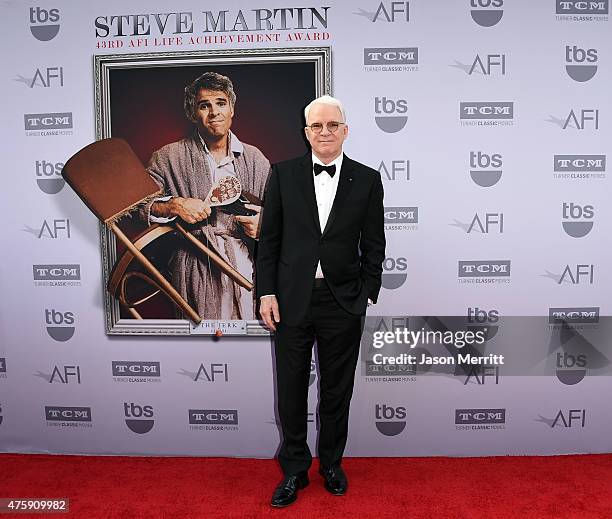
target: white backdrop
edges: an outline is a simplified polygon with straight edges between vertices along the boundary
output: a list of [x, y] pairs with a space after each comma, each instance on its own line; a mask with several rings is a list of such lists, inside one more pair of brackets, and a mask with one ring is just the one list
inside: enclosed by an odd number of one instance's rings
[[[346, 104], [350, 133], [346, 154], [380, 170], [384, 180], [388, 247], [381, 297], [372, 314], [476, 316], [479, 324], [494, 325], [498, 316], [542, 316], [540, 331], [519, 334], [520, 345], [547, 352], [554, 362], [561, 349], [550, 346], [552, 330], [546, 326], [552, 307], [593, 328], [611, 311], [610, 182], [605, 161], [612, 141], [610, 97], [612, 42], [607, 1], [456, 0], [392, 2], [330, 0], [325, 6], [272, 2], [182, 2], [180, 6], [161, 0], [95, 3], [45, 0], [35, 3], [2, 1], [4, 186], [0, 193], [4, 250], [0, 276], [0, 451], [37, 452], [273, 456], [280, 440], [275, 418], [270, 338], [221, 338], [108, 337], [104, 329], [98, 222], [69, 188], [62, 186], [58, 172], [67, 158], [95, 139], [93, 54], [309, 46], [331, 46], [333, 93]], [[487, 372], [483, 378], [432, 375], [372, 377], [359, 368], [352, 408], [348, 454], [353, 456], [539, 454], [612, 451], [612, 414], [607, 396], [612, 388], [607, 372], [610, 336], [603, 333], [595, 346], [603, 355], [596, 369], [585, 358], [580, 382], [568, 385], [551, 369], [549, 377]], [[152, 14], [179, 11], [201, 37], [208, 21], [226, 18], [226, 31], [207, 32], [226, 41], [129, 48], [131, 36], [115, 37], [119, 25], [111, 16], [149, 14], [151, 40], [162, 37]], [[36, 277], [59, 265], [69, 268], [67, 286], [49, 286]], [[113, 376], [112, 364], [128, 362], [149, 370], [144, 378]], [[279, 33], [279, 42], [239, 43], [229, 36]], [[316, 438], [316, 377], [313, 372], [311, 442]], [[209, 418], [201, 428], [189, 423], [189, 409]], [[287, 41], [287, 34], [299, 33], [320, 39]], [[272, 27], [255, 22], [270, 10]], [[124, 18], [124, 34], [130, 34], [133, 18]], [[104, 16], [110, 34], [94, 25]], [[58, 131], [45, 130], [51, 113]], [[233, 30], [241, 8], [244, 22]], [[122, 40], [120, 51], [107, 46]]]

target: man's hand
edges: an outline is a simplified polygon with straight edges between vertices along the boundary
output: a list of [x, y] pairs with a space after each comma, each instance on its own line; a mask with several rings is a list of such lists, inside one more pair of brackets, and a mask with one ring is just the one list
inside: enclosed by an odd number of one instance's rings
[[251, 210], [256, 211], [257, 214], [252, 216], [236, 216], [235, 218], [242, 226], [246, 235], [254, 239], [259, 239], [259, 224], [261, 212], [261, 206], [250, 204], [245, 204], [246, 208]]
[[191, 198], [175, 197], [165, 202], [156, 202], [152, 204], [151, 212], [154, 216], [165, 217], [173, 217], [177, 216], [189, 224], [194, 224], [202, 221], [208, 218], [211, 213], [211, 209], [209, 205], [202, 200], [197, 198]]
[[260, 298], [260, 314], [267, 328], [268, 328], [272, 331], [276, 331], [276, 323], [280, 322], [280, 315], [279, 308], [276, 296], [271, 295], [269, 296], [264, 296]]

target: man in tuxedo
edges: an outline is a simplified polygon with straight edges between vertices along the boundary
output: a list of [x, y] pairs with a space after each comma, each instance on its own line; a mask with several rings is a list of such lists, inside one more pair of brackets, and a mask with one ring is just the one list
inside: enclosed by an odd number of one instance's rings
[[307, 473], [313, 459], [307, 443], [307, 397], [313, 344], [316, 339], [320, 373], [319, 442], [320, 472], [327, 490], [336, 495], [344, 495], [348, 485], [341, 463], [347, 439], [349, 411], [365, 311], [369, 303], [376, 302], [380, 288], [385, 249], [382, 182], [378, 172], [347, 157], [341, 150], [349, 132], [342, 103], [329, 96], [321, 96], [305, 107], [305, 133], [313, 151], [305, 156], [273, 166], [267, 185], [257, 258], [257, 294], [260, 299], [260, 314], [267, 327], [275, 332], [275, 350], [278, 408], [283, 438], [278, 457], [285, 476], [274, 492], [271, 504], [276, 507], [287, 506], [297, 498], [297, 491], [309, 483]]

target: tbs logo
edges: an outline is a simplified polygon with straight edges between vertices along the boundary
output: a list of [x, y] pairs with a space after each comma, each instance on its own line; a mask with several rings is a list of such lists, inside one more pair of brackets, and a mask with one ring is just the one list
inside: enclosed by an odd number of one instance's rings
[[60, 27], [59, 23], [60, 17], [59, 9], [55, 8], [47, 10], [40, 7], [33, 7], [29, 9], [30, 30], [33, 36], [40, 41], [50, 41], [58, 34]]
[[65, 184], [64, 180], [61, 176], [61, 172], [64, 166], [64, 164], [60, 162], [56, 163], [48, 162], [45, 160], [36, 160], [36, 181], [38, 186], [44, 193], [51, 194], [56, 194], [62, 190]]
[[488, 310], [477, 307], [469, 307], [467, 314], [468, 329], [471, 331], [484, 331], [487, 341], [495, 337], [499, 329], [498, 323], [500, 318], [498, 310], [494, 309]]
[[150, 432], [154, 426], [153, 411], [153, 407], [150, 405], [141, 406], [132, 402], [128, 403], [123, 402], [124, 409], [125, 423], [131, 431], [137, 434], [144, 434]]
[[556, 356], [556, 375], [559, 381], [566, 385], [574, 385], [580, 382], [586, 376], [587, 358], [585, 354], [579, 354], [575, 355], [567, 352], [558, 352]]
[[503, 163], [501, 154], [495, 153], [490, 155], [484, 152], [478, 151], [470, 151], [470, 175], [472, 179], [478, 186], [485, 187], [490, 187], [498, 183], [502, 175], [502, 169]]
[[375, 97], [374, 101], [375, 121], [378, 127], [383, 131], [387, 133], [395, 133], [401, 130], [405, 127], [407, 120], [407, 115], [402, 115], [407, 113], [408, 109], [407, 101], [404, 99], [393, 100], [393, 99]]
[[566, 73], [574, 80], [578, 82], [584, 82], [588, 81], [594, 77], [597, 71], [598, 54], [596, 49], [592, 48], [588, 49], [583, 49], [575, 45], [571, 46], [567, 45], [565, 49]]
[[403, 257], [393, 258], [388, 257], [384, 260], [383, 264], [382, 285], [384, 288], [392, 290], [401, 287], [407, 279], [407, 259]]
[[73, 337], [75, 329], [75, 318], [73, 312], [61, 312], [54, 309], [45, 309], [45, 320], [47, 332], [51, 338], [59, 342], [65, 342], [69, 340]]
[[580, 238], [585, 236], [592, 230], [593, 226], [594, 209], [592, 205], [587, 205], [581, 206], [572, 202], [568, 203], [564, 202], [562, 208], [563, 219], [562, 224], [564, 231], [570, 236], [576, 238]]
[[470, 0], [471, 14], [472, 19], [480, 26], [485, 27], [491, 27], [499, 23], [503, 15], [503, 0]]
[[378, 431], [385, 436], [395, 436], [404, 431], [406, 424], [406, 408], [402, 406], [394, 407], [383, 404], [375, 404], [375, 424]]

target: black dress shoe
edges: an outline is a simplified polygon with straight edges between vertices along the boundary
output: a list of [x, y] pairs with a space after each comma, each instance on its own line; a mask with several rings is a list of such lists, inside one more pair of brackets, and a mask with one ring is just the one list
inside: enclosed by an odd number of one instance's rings
[[271, 506], [281, 508], [289, 505], [297, 499], [297, 491], [306, 487], [309, 483], [307, 472], [302, 472], [294, 475], [286, 476], [276, 488], [273, 494], [271, 502]]
[[340, 466], [334, 467], [320, 467], [319, 472], [324, 477], [324, 486], [326, 490], [335, 495], [343, 495], [346, 493], [348, 486], [347, 478], [344, 472]]

